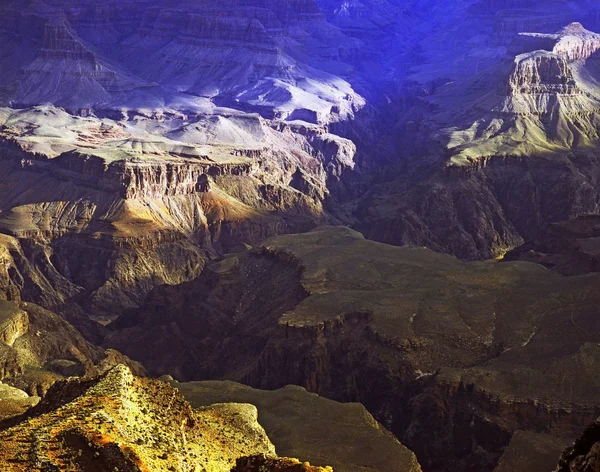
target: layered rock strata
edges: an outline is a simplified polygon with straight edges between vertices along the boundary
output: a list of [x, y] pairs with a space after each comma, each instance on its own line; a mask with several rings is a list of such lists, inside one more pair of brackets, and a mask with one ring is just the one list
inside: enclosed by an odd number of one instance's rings
[[470, 259], [498, 257], [527, 240], [533, 239], [546, 224], [598, 212], [598, 165], [593, 150], [598, 142], [600, 98], [596, 86], [598, 75], [597, 61], [598, 35], [585, 29], [577, 22], [554, 33], [520, 35], [517, 57], [501, 59], [472, 76], [449, 81], [416, 101], [404, 112], [397, 128], [397, 145], [406, 159], [358, 200], [353, 213], [357, 221], [355, 227], [370, 238], [393, 244], [422, 245]]
[[[8, 238], [10, 265], [15, 266], [5, 284], [18, 287], [23, 297], [56, 311], [73, 312], [74, 306], [101, 321], [113, 318], [126, 309], [138, 306], [151, 288], [161, 284], [177, 284], [196, 277], [213, 254], [243, 242], [253, 244], [273, 234], [306, 230], [323, 221], [334, 221], [323, 209], [329, 196], [328, 183], [338, 181], [345, 170], [353, 168], [354, 144], [330, 133], [323, 127], [305, 124], [271, 126], [264, 118], [235, 114], [214, 116], [214, 127], [204, 128], [205, 117], [165, 119], [161, 137], [149, 144], [147, 127], [153, 127], [153, 120], [139, 117], [136, 122], [75, 116], [55, 107], [39, 107], [16, 112], [6, 109], [2, 130], [5, 139], [0, 146], [4, 187], [0, 200], [0, 229], [17, 240]], [[70, 319], [87, 336], [92, 329], [69, 312]], [[234, 131], [239, 134], [239, 145], [224, 144]], [[25, 182], [30, 191], [22, 192]]]
[[[28, 42], [7, 42], [9, 50], [14, 49], [4, 65], [13, 72], [0, 79], [7, 90], [16, 92], [3, 95], [2, 101], [23, 105], [37, 105], [49, 102], [74, 109], [188, 109], [200, 110], [212, 101], [245, 111], [260, 112], [266, 117], [325, 123], [351, 117], [366, 103], [338, 73], [351, 67], [340, 60], [340, 50], [354, 50], [356, 44], [327, 22], [315, 2], [269, 2], [254, 0], [243, 5], [237, 2], [187, 4], [177, 9], [164, 2], [124, 2], [109, 13], [102, 1], [82, 5], [76, 1], [63, 1], [43, 6], [35, 5], [16, 7], [10, 4], [4, 6], [6, 28], [15, 36], [23, 35], [24, 31], [10, 22], [18, 14], [22, 24], [33, 24], [38, 27], [29, 29]], [[15, 78], [17, 70], [22, 79], [18, 82]]]
[[[413, 449], [425, 470], [461, 470], [462, 466], [492, 471], [515, 430], [542, 432], [558, 437], [573, 437], [600, 412], [595, 396], [597, 331], [594, 322], [597, 309], [597, 275], [567, 278], [530, 263], [462, 263], [451, 257], [416, 248], [396, 248], [364, 240], [359, 234], [347, 229], [323, 228], [307, 234], [273, 238], [251, 252], [234, 254], [209, 267], [195, 282], [154, 291], [143, 306], [108, 325], [114, 331], [104, 342], [143, 362], [155, 374], [170, 373], [181, 379], [225, 378], [245, 382], [260, 388], [276, 388], [291, 383], [338, 400], [363, 402], [374, 416], [398, 435], [404, 444]], [[585, 370], [584, 381], [573, 381], [572, 370]]]

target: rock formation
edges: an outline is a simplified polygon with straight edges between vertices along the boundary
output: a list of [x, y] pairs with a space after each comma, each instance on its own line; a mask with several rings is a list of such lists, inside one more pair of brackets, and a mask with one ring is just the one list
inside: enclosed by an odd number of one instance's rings
[[145, 372], [143, 367], [117, 352], [100, 348], [90, 343], [71, 325], [58, 315], [33, 304], [24, 302], [0, 301], [4, 318], [11, 318], [17, 322], [5, 324], [5, 333], [13, 343], [0, 344], [1, 361], [0, 366], [0, 380], [23, 390], [33, 395], [43, 395], [56, 380], [71, 376], [96, 375], [107, 370], [120, 362], [127, 362], [139, 375]]
[[[153, 374], [171, 373], [180, 379], [231, 379], [262, 388], [276, 388], [292, 383], [337, 400], [362, 402], [376, 418], [393, 431], [415, 453], [425, 470], [457, 470], [470, 466], [480, 470], [492, 470], [515, 430], [533, 431], [570, 439], [598, 415], [596, 362], [598, 333], [595, 327], [597, 275], [569, 279], [530, 263], [463, 263], [451, 257], [416, 248], [396, 248], [364, 240], [359, 234], [344, 228], [322, 228], [304, 235], [282, 236], [265, 242], [250, 252], [233, 254], [210, 266], [195, 282], [154, 291], [143, 306], [108, 325], [113, 331], [104, 342], [143, 362]], [[580, 371], [582, 382], [574, 381], [571, 371]]]
[[16, 416], [20, 415], [39, 402], [40, 398], [36, 396], [31, 396], [22, 390], [0, 383], [0, 421]]
[[[51, 300], [56, 292], [47, 289], [55, 279], [46, 280], [44, 272], [31, 270], [23, 256], [19, 252], [20, 248], [16, 240], [5, 238], [2, 247], [2, 269], [0, 276], [0, 382], [4, 382], [6, 387], [3, 393], [10, 393], [9, 385], [25, 391], [34, 396], [43, 395], [52, 384], [58, 380], [70, 376], [95, 375], [104, 372], [119, 363], [126, 363], [138, 374], [142, 375], [146, 372], [143, 367], [115, 351], [102, 349], [86, 340], [80, 331], [62, 317], [33, 303], [21, 301], [21, 296], [37, 296], [43, 301]], [[80, 321], [83, 328], [91, 324], [80, 312], [72, 312], [70, 317], [76, 322]], [[30, 286], [31, 293], [26, 290], [22, 292], [18, 287], [27, 280], [35, 283]], [[99, 331], [88, 331], [89, 337], [98, 339]], [[24, 400], [26, 406], [30, 404], [28, 400]]]
[[[592, 0], [458, 0], [443, 2], [380, 0], [205, 0], [174, 2], [166, 0], [5, 0], [0, 7], [0, 375], [4, 385], [0, 416], [15, 417], [59, 380], [75, 375], [91, 378], [121, 362], [154, 375], [171, 374], [181, 380], [229, 379], [272, 390], [292, 383], [336, 400], [358, 402], [416, 453], [426, 471], [507, 470], [519, 463], [546, 467], [555, 451], [598, 416], [598, 307], [594, 215], [600, 213], [598, 147], [600, 140], [600, 7]], [[90, 430], [78, 429], [63, 438], [77, 455], [62, 459], [37, 443], [29, 460], [92, 467], [94, 455], [115, 467], [138, 468], [114, 442], [83, 447]], [[357, 456], [369, 457], [373, 470], [391, 470], [379, 445], [385, 442], [405, 467], [418, 468], [413, 456], [360, 410], [376, 440], [369, 455], [349, 439], [348, 458], [332, 457], [332, 466], [359, 466]], [[261, 450], [236, 450], [215, 468], [312, 470], [319, 467], [274, 457], [267, 442]], [[141, 460], [160, 470], [154, 449], [146, 452], [133, 433], [123, 440]], [[151, 382], [129, 379], [127, 388], [163, 391]], [[475, 261], [507, 255], [505, 262], [463, 262], [432, 250]], [[347, 228], [310, 230], [322, 224], [348, 225], [376, 243]], [[43, 399], [36, 412], [81, 381]], [[308, 458], [319, 466], [328, 463], [312, 448]], [[192, 459], [177, 435], [180, 458]], [[382, 243], [430, 248], [395, 248]]]
[[[215, 118], [214, 128], [204, 130], [201, 116], [187, 124], [175, 117], [166, 127], [161, 141], [148, 145], [146, 128], [154, 121], [142, 119], [133, 127], [117, 120], [76, 117], [56, 108], [37, 107], [31, 110], [7, 112], [4, 123], [5, 138], [1, 153], [6, 190], [0, 197], [2, 230], [18, 239], [9, 241], [18, 260], [27, 259], [28, 271], [43, 272], [43, 279], [28, 280], [20, 267], [20, 276], [11, 280], [31, 300], [55, 310], [72, 301], [98, 317], [113, 317], [124, 309], [137, 306], [152, 287], [162, 283], [174, 284], [192, 279], [200, 273], [211, 251], [232, 247], [241, 242], [254, 243], [275, 233], [305, 230], [326, 219], [322, 205], [328, 196], [327, 181], [338, 179], [344, 169], [353, 167], [354, 147], [349, 141], [327, 133], [320, 127], [308, 125], [298, 128], [291, 125], [275, 131], [259, 116], [233, 115]], [[220, 145], [219, 132], [235, 132], [252, 141]], [[22, 193], [22, 182], [26, 181], [31, 193]], [[44, 278], [50, 282], [40, 290]]]
[[29, 318], [26, 312], [20, 309], [20, 308], [16, 303], [8, 302], [0, 302], [0, 341], [9, 347], [13, 347], [15, 341], [28, 332], [29, 328]]
[[534, 262], [541, 264], [564, 275], [575, 275], [600, 271], [600, 217], [593, 215], [587, 215], [564, 222], [550, 224], [540, 232], [536, 239], [528, 242], [506, 254], [504, 260], [520, 260]]
[[[103, 2], [96, 1], [83, 5], [76, 1], [65, 0], [52, 5], [11, 8], [10, 2], [5, 8], [7, 28], [14, 34], [24, 34], [20, 24], [35, 24], [37, 28], [29, 30], [28, 44], [13, 44], [19, 54], [7, 59], [7, 67], [19, 68], [21, 77], [18, 86], [6, 81], [6, 89], [17, 91], [2, 97], [3, 101], [23, 105], [36, 105], [50, 102], [73, 109], [174, 108], [200, 109], [210, 100], [193, 97], [206, 97], [222, 104], [247, 111], [259, 111], [267, 115], [321, 123], [350, 117], [365, 104], [348, 83], [334, 73], [344, 65], [335, 66], [339, 59], [331, 56], [344, 49], [352, 49], [354, 44], [325, 21], [314, 1], [295, 2], [255, 0], [242, 4], [238, 1], [187, 3], [184, 8], [175, 9], [167, 2], [124, 2], [109, 13]], [[36, 57], [30, 62], [25, 62], [33, 53]], [[15, 15], [20, 19], [15, 29]], [[14, 73], [5, 79], [16, 79]]]
[[[218, 471], [256, 471], [323, 472], [359, 470], [417, 472], [421, 470], [414, 456], [368, 414], [362, 405], [336, 403], [291, 386], [276, 392], [259, 391], [231, 382], [202, 382], [168, 385], [165, 381], [136, 378], [126, 366], [118, 365], [97, 378], [74, 378], [57, 382], [42, 399], [29, 397], [23, 392], [0, 384], [0, 437], [4, 454], [0, 460], [3, 470], [20, 470], [24, 467], [57, 468], [61, 470], [151, 470], [193, 470], [197, 467]], [[335, 466], [311, 466], [310, 462], [276, 456], [274, 447], [280, 455], [292, 454], [316, 462], [334, 458]], [[270, 439], [276, 436], [275, 447]]]
[[600, 98], [597, 87], [597, 53], [600, 36], [587, 30], [579, 23], [573, 23], [552, 34], [522, 34], [512, 43], [505, 41], [504, 51], [518, 52], [511, 60], [502, 55], [474, 76], [462, 76], [430, 91], [406, 111], [398, 128], [398, 145], [407, 159], [381, 183], [377, 183], [358, 200], [354, 215], [357, 221], [355, 226], [368, 237], [385, 243], [422, 245], [470, 259], [496, 257], [530, 239], [546, 224], [598, 211], [596, 182], [598, 171], [593, 149], [598, 143]]
[[[274, 448], [257, 420], [256, 407], [246, 404], [219, 404], [194, 411], [178, 392], [163, 382], [136, 378], [125, 366], [119, 365], [95, 380], [71, 380], [56, 383], [41, 402], [21, 416], [7, 420], [0, 424], [0, 438], [3, 446], [2, 469], [8, 471], [34, 467], [42, 470], [107, 471], [122, 470], [143, 471], [208, 469], [218, 471], [229, 472], [240, 457], [262, 454], [275, 456]], [[260, 470], [286, 470], [277, 466], [277, 460]], [[237, 467], [243, 467], [241, 461]]]
[[308, 463], [302, 463], [296, 459], [289, 459], [271, 458], [258, 455], [260, 456], [255, 456], [239, 458], [236, 462], [236, 466], [232, 470], [232, 472], [260, 472], [268, 470], [268, 471], [281, 472], [330, 472], [333, 470], [329, 467], [324, 468], [312, 466]]
[[355, 144], [329, 131], [328, 124], [352, 119], [366, 102], [341, 75], [353, 69], [341, 58], [359, 44], [328, 23], [314, 1], [188, 2], [180, 9], [164, 1], [124, 2], [107, 8], [104, 2], [62, 1], [27, 5], [4, 2], [0, 30], [4, 46], [0, 69], [0, 153], [2, 180], [8, 184], [0, 196], [0, 231], [10, 236], [17, 267], [9, 280], [29, 300], [65, 315], [91, 340], [101, 328], [78, 316], [84, 312], [103, 324], [128, 308], [136, 307], [154, 286], [177, 283], [196, 278], [209, 258], [242, 242], [252, 244], [274, 234], [306, 230], [318, 223], [338, 221], [324, 210], [332, 186], [354, 167]]
[[579, 472], [592, 471], [596, 469], [600, 466], [600, 456], [599, 452], [600, 446], [600, 421], [596, 422], [587, 427], [580, 437], [570, 446], [566, 448], [560, 458], [558, 466], [554, 472]]
[[370, 415], [361, 404], [338, 403], [318, 396], [296, 386], [289, 386], [273, 391], [257, 390], [237, 383], [225, 381], [179, 382], [172, 383], [194, 407], [201, 407], [216, 403], [250, 403], [258, 408], [260, 422], [271, 439], [280, 455], [303, 458], [313, 464], [329, 464], [337, 472], [380, 471], [393, 472], [420, 472], [420, 467], [413, 453], [401, 444]]

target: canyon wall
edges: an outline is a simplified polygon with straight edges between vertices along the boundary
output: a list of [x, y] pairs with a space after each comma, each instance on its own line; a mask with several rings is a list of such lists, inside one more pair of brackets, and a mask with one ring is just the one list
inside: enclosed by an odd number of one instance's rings
[[[562, 438], [573, 438], [600, 413], [594, 392], [598, 381], [592, 367], [596, 356], [595, 295], [596, 274], [570, 280], [530, 263], [467, 263], [420, 248], [398, 248], [364, 240], [358, 233], [343, 228], [324, 228], [302, 235], [282, 236], [269, 240], [251, 252], [232, 254], [207, 268], [197, 280], [177, 287], [156, 289], [141, 308], [130, 312], [111, 323], [105, 344], [143, 362], [154, 375], [169, 373], [180, 379], [231, 379], [269, 390], [291, 383], [340, 401], [361, 401], [371, 413], [414, 451], [425, 470], [493, 470], [515, 431], [536, 431]], [[572, 369], [584, 369], [586, 373], [580, 382], [571, 377]]]

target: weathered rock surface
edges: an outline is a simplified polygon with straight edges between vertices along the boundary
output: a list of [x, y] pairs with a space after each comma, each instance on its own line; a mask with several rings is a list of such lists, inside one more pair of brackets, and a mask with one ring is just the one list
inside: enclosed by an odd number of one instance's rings
[[537, 232], [547, 224], [587, 214], [598, 214], [598, 166], [594, 150], [599, 141], [600, 96], [597, 89], [599, 35], [586, 30], [580, 23], [573, 23], [555, 33], [521, 35], [518, 40], [517, 57], [508, 58], [506, 41], [502, 54], [475, 75], [459, 76], [432, 90], [405, 109], [397, 127], [397, 145], [406, 160], [366, 192], [354, 208], [355, 226], [368, 237], [385, 243], [422, 245], [470, 259], [496, 257], [536, 236]]
[[563, 222], [550, 224], [540, 232], [536, 239], [528, 242], [506, 254], [505, 260], [519, 260], [539, 263], [564, 275], [574, 275], [600, 271], [600, 217], [593, 215], [588, 215]]
[[39, 402], [40, 398], [36, 396], [30, 396], [24, 391], [2, 383], [0, 383], [0, 421], [22, 414], [31, 407], [36, 405]]
[[328, 23], [313, 0], [297, 2], [253, 0], [249, 2], [187, 2], [177, 8], [162, 0], [151, 2], [125, 1], [108, 13], [105, 2], [95, 1], [84, 4], [75, 0], [66, 0], [42, 5], [14, 5], [10, 1], [3, 9], [4, 23], [11, 41], [5, 45], [8, 53], [2, 64], [7, 70], [0, 78], [3, 88], [14, 93], [2, 94], [0, 100], [21, 105], [37, 105], [49, 102], [74, 109], [105, 109], [142, 108], [201, 109], [212, 101], [246, 111], [258, 111], [267, 116], [323, 123], [351, 117], [365, 102], [339, 74], [351, 67], [340, 60], [340, 55], [355, 48], [355, 42]]
[[82, 381], [73, 379], [55, 384], [41, 402], [23, 415], [0, 423], [0, 440], [3, 446], [2, 469], [7, 471], [37, 468], [44, 470], [107, 471], [122, 470], [129, 471], [192, 470], [202, 467], [209, 470], [229, 472], [237, 458], [246, 455], [267, 454], [274, 457], [275, 450], [258, 421], [256, 408], [246, 404], [224, 404], [193, 410], [180, 394], [164, 382], [135, 378], [125, 366], [119, 365], [95, 380]]
[[290, 459], [286, 458], [282, 459], [278, 458], [271, 458], [263, 456], [252, 456], [250, 457], [239, 458], [236, 462], [236, 466], [232, 470], [232, 472], [260, 472], [264, 471], [285, 472], [330, 472], [334, 470], [329, 467], [324, 468], [312, 466], [308, 463], [303, 463], [295, 459]]
[[127, 363], [140, 375], [145, 373], [144, 367], [115, 351], [102, 349], [90, 343], [71, 325], [60, 316], [32, 303], [15, 301], [0, 300], [0, 315], [2, 319], [2, 342], [0, 346], [0, 381], [25, 391], [34, 396], [43, 395], [57, 380], [72, 376], [93, 376], [102, 373], [120, 363]]
[[[0, 198], [0, 226], [8, 247], [7, 262], [14, 267], [6, 283], [19, 288], [23, 297], [53, 310], [74, 312], [75, 306], [100, 320], [111, 319], [127, 308], [136, 307], [153, 287], [162, 284], [177, 284], [197, 277], [212, 254], [244, 242], [252, 244], [277, 233], [308, 230], [319, 222], [333, 220], [323, 209], [328, 196], [327, 181], [338, 181], [345, 169], [353, 167], [354, 146], [350, 141], [326, 132], [326, 128], [310, 125], [281, 125], [275, 130], [260, 116], [235, 113], [207, 118], [214, 126], [205, 130], [205, 117], [166, 119], [160, 137], [152, 144], [146, 127], [153, 127], [155, 121], [141, 117], [134, 123], [104, 119], [76, 117], [51, 106], [18, 111], [6, 110], [0, 155], [4, 185]], [[87, 336], [94, 326], [83, 328], [84, 319], [75, 323]], [[240, 144], [230, 143], [231, 133], [239, 132]]]
[[600, 383], [598, 376], [597, 275], [566, 278], [531, 263], [464, 262], [419, 248], [398, 248], [364, 240], [359, 234], [345, 228], [323, 228], [303, 235], [283, 236], [269, 240], [250, 252], [233, 254], [210, 266], [197, 280], [183, 285], [156, 290], [142, 307], [116, 320], [105, 343], [144, 363], [154, 375], [169, 373], [180, 379], [230, 379], [269, 389], [292, 383], [337, 400], [363, 402], [370, 412], [414, 451], [425, 470], [493, 470], [515, 430], [532, 431], [570, 438], [575, 437], [600, 411], [596, 393]]
[[13, 302], [7, 301], [0, 301], [0, 341], [11, 348], [16, 340], [28, 332], [29, 328], [29, 319], [27, 313], [20, 309], [19, 305]]
[[[0, 96], [29, 106], [49, 101], [89, 118], [57, 129], [46, 114], [38, 120], [10, 118], [3, 134], [33, 152], [60, 158], [59, 175], [90, 172], [82, 181], [101, 180], [113, 189], [127, 187], [126, 200], [156, 199], [152, 208], [132, 204], [127, 216], [141, 224], [140, 213], [195, 242], [208, 240], [231, 247], [244, 240], [311, 228], [327, 206], [342, 222], [353, 224], [370, 238], [389, 243], [424, 245], [467, 258], [493, 258], [535, 236], [543, 224], [598, 210], [596, 156], [586, 151], [598, 141], [597, 51], [598, 35], [589, 31], [598, 26], [598, 6], [587, 1], [516, 2], [398, 2], [265, 1], [188, 2], [177, 8], [161, 0], [138, 2], [128, 0], [107, 8], [103, 3], [62, 0], [45, 5], [5, 2], [2, 31], [7, 53], [2, 59]], [[103, 318], [112, 318], [119, 305], [135, 307], [152, 286], [196, 277], [206, 258], [189, 244], [182, 251], [194, 261], [192, 270], [183, 274], [167, 268], [146, 274], [137, 282], [126, 276], [105, 279], [105, 290], [85, 288], [86, 309]], [[495, 160], [502, 175], [522, 172], [516, 157], [537, 168], [510, 185], [484, 168]], [[114, 164], [106, 174], [98, 171], [98, 155], [109, 166], [132, 155], [161, 162], [150, 166]], [[98, 203], [94, 199], [84, 208], [66, 208], [56, 222], [79, 213], [79, 225]], [[215, 195], [187, 207], [181, 200], [204, 189]], [[114, 221], [100, 209], [93, 217]], [[166, 252], [182, 250], [181, 243], [164, 248]], [[167, 184], [173, 174], [178, 194]], [[191, 166], [189, 160], [202, 160], [205, 166]], [[4, 206], [18, 219], [11, 202]], [[354, 152], [362, 166], [355, 170]], [[366, 179], [357, 171], [372, 170]], [[240, 222], [242, 213], [254, 222]], [[463, 172], [474, 178], [465, 184]], [[213, 173], [203, 178], [207, 165]], [[104, 306], [95, 301], [113, 299]], [[107, 208], [119, 211], [118, 202]]]
[[597, 470], [600, 466], [600, 422], [596, 421], [595, 423], [591, 424], [573, 444], [565, 449], [559, 461], [558, 467], [554, 470], [557, 472], [584, 472]]
[[565, 447], [572, 441], [564, 438], [558, 438], [550, 435], [523, 431], [517, 431], [513, 435], [509, 444], [505, 450], [494, 472], [546, 472], [554, 470], [558, 458]]
[[362, 405], [355, 403], [338, 403], [318, 396], [296, 386], [289, 386], [273, 391], [257, 390], [237, 383], [225, 381], [172, 383], [194, 407], [208, 406], [213, 403], [250, 403], [258, 408], [260, 422], [275, 446], [278, 454], [290, 457], [300, 457], [314, 464], [328, 464], [338, 472], [420, 472], [420, 467], [413, 453], [403, 446], [370, 415]]
[[[593, 235], [564, 244], [539, 229], [580, 215], [599, 213], [599, 35], [598, 2], [492, 0], [437, 2], [278, 0], [168, 2], [164, 0], [5, 2], [0, 8], [0, 219], [0, 290], [13, 305], [2, 319], [2, 377], [29, 393], [43, 393], [57, 378], [103, 371], [120, 358], [118, 352], [95, 348], [81, 337], [122, 349], [157, 374], [172, 373], [180, 379], [228, 378], [271, 389], [293, 382], [340, 400], [363, 401], [375, 416], [417, 452], [427, 470], [490, 470], [509, 466], [527, 441], [540, 445], [539, 457], [549, 457], [531, 431], [561, 439], [575, 437], [598, 413], [597, 274], [565, 278], [528, 263], [468, 264], [420, 250], [397, 250], [367, 242], [348, 230], [324, 230], [294, 238], [260, 242], [276, 234], [305, 231], [321, 223], [348, 223], [380, 242], [417, 245], [471, 259], [495, 258], [531, 239], [540, 254], [526, 256], [564, 273], [588, 272], [595, 262]], [[256, 246], [213, 263], [220, 253]], [[570, 268], [572, 254], [587, 266]]]
[[195, 278], [214, 254], [243, 242], [252, 244], [275, 234], [308, 230], [317, 223], [337, 221], [323, 209], [330, 196], [328, 185], [338, 183], [344, 173], [354, 168], [355, 144], [329, 131], [327, 124], [351, 119], [366, 103], [343, 76], [353, 74], [347, 59], [360, 43], [329, 23], [314, 1], [188, 2], [175, 8], [165, 0], [120, 2], [109, 7], [103, 2], [58, 1], [39, 3], [3, 2], [1, 14], [0, 103], [0, 154], [3, 187], [0, 196], [0, 231], [19, 240], [13, 244], [29, 266], [11, 277], [25, 299], [62, 313], [92, 340], [101, 328], [77, 318], [84, 313], [105, 324], [126, 309], [136, 307], [155, 285], [176, 284]]

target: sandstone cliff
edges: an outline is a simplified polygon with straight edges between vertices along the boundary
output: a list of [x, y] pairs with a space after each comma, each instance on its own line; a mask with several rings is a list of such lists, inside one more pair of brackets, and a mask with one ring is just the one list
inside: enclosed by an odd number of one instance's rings
[[355, 227], [371, 239], [393, 244], [422, 245], [470, 259], [498, 257], [527, 240], [535, 238], [538, 231], [547, 224], [587, 214], [598, 214], [597, 161], [593, 150], [599, 141], [600, 98], [597, 87], [597, 51], [600, 37], [574, 22], [555, 33], [521, 35], [515, 48], [519, 55], [508, 59], [506, 51], [476, 74], [451, 80], [415, 100], [402, 111], [400, 123], [396, 125], [398, 149], [405, 159], [383, 177], [375, 177], [375, 184], [358, 199], [353, 214], [356, 219]]

